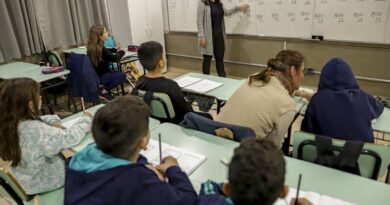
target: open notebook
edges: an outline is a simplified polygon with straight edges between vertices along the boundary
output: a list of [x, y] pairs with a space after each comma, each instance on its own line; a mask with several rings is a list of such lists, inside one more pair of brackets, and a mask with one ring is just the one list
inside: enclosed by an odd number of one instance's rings
[[[355, 204], [351, 203], [327, 196], [318, 194], [319, 193], [311, 192], [300, 191], [299, 194], [299, 198], [305, 198], [309, 200], [312, 204], [317, 205], [353, 205]], [[282, 199], [278, 199], [274, 204], [275, 205], [283, 205], [290, 204], [291, 200], [291, 199], [296, 197], [296, 189], [290, 188], [287, 196], [286, 199]], [[287, 200], [288, 203], [286, 203], [286, 200]]]
[[206, 79], [197, 78], [195, 77], [186, 76], [177, 80], [176, 81], [180, 87], [185, 89], [188, 90], [194, 91], [200, 93], [206, 93], [214, 89], [223, 85], [223, 83], [221, 83], [213, 81]]
[[[179, 166], [183, 171], [189, 175], [195, 171], [206, 159], [207, 158], [203, 155], [199, 154], [189, 151], [175, 147], [165, 143], [161, 143], [162, 151], [162, 157], [171, 156], [175, 157], [178, 160]], [[159, 153], [159, 148], [158, 141], [151, 139], [150, 139], [147, 150], [145, 151], [141, 151], [141, 154], [145, 156], [151, 164], [156, 165], [160, 164]]]

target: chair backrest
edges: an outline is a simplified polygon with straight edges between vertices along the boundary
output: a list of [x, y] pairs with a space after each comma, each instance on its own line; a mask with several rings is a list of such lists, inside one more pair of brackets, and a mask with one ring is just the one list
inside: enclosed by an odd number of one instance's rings
[[[365, 143], [362, 150], [361, 154], [358, 159], [359, 169], [360, 167], [361, 176], [374, 179], [385, 176], [388, 166], [390, 162], [390, 147], [382, 145], [373, 144], [369, 143]], [[312, 162], [317, 158], [317, 152], [315, 144], [315, 135], [313, 134], [299, 131], [294, 134], [293, 151], [293, 157], [307, 161]], [[336, 152], [340, 152], [346, 141], [337, 139], [332, 139], [332, 143], [336, 151]]]
[[0, 167], [0, 184], [8, 193], [15, 201], [18, 205], [23, 203], [23, 201], [27, 201], [33, 198], [32, 197], [32, 196], [27, 194], [10, 171], [9, 168], [4, 167]]
[[146, 98], [148, 92], [147, 91], [139, 90], [134, 88], [132, 92], [132, 94], [137, 96], [143, 98], [145, 102], [149, 105], [151, 112], [151, 117], [159, 119], [163, 121], [172, 119], [175, 117], [175, 113], [172, 102], [169, 96], [165, 93], [151, 92], [152, 94], [150, 101], [151, 102], [146, 102], [148, 101]]
[[99, 89], [100, 79], [96, 73], [95, 68], [90, 59], [87, 55], [83, 54], [71, 53], [68, 59], [68, 68], [71, 72], [67, 78], [68, 84], [70, 88], [70, 92], [72, 97], [83, 97], [86, 102], [92, 102], [94, 103], [99, 102]]

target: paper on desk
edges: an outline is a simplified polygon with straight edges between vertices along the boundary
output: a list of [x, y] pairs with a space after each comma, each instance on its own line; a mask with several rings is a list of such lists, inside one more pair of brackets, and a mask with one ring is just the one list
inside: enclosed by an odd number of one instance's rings
[[62, 122], [62, 126], [63, 126], [68, 129], [72, 127], [80, 118], [81, 117], [77, 117], [77, 118], [67, 121], [63, 123]]
[[203, 79], [194, 77], [187, 76], [184, 77], [177, 80], [176, 81], [181, 88], [185, 87], [200, 81]]
[[[299, 198], [305, 198], [315, 205], [354, 205], [354, 204], [331, 197], [330, 197], [323, 195], [322, 196], [319, 194], [314, 192], [310, 192], [300, 191], [299, 194]], [[287, 200], [287, 204], [290, 204], [291, 200], [296, 197], [296, 189], [290, 188], [287, 197], [284, 199], [279, 199], [273, 204], [276, 205], [285, 205]]]
[[196, 83], [186, 87], [184, 88], [190, 90], [200, 93], [205, 93], [210, 91], [214, 89], [223, 85], [223, 83], [221, 83], [205, 79], [202, 80]]
[[[162, 151], [162, 156], [163, 158], [169, 156], [171, 156], [177, 159], [179, 166], [183, 171], [189, 175], [197, 169], [206, 159], [207, 158], [203, 155], [199, 154], [186, 150], [172, 146], [166, 143], [161, 143]], [[158, 141], [151, 139], [150, 140], [146, 151], [141, 151], [140, 153], [146, 157], [151, 164], [156, 165], [160, 164], [159, 153], [159, 148]]]

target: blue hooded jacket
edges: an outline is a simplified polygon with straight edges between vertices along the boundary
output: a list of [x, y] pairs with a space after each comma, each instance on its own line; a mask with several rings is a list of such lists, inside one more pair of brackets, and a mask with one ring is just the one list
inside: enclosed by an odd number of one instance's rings
[[155, 173], [144, 165], [148, 162], [141, 154], [136, 164], [126, 160], [113, 157], [104, 153], [97, 148], [96, 144], [92, 144], [74, 155], [66, 169], [65, 186], [65, 197], [64, 204], [67, 205], [107, 205], [105, 204], [126, 205], [130, 204], [135, 205], [195, 205], [197, 196], [186, 174], [177, 166], [170, 167], [166, 172], [166, 176], [170, 182], [162, 182]]
[[369, 142], [374, 142], [373, 131], [371, 125], [372, 120], [380, 116], [383, 111], [384, 107], [381, 103], [376, 101], [372, 96], [360, 89], [350, 66], [344, 60], [337, 58], [333, 58], [323, 67], [321, 74], [317, 93], [312, 98], [307, 108], [304, 119], [301, 126], [301, 130], [319, 135], [327, 136], [345, 140]]

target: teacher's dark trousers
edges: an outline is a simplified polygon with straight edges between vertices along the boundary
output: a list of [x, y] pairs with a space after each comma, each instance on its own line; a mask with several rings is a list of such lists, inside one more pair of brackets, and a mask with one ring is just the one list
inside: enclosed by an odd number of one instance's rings
[[[224, 37], [222, 33], [221, 34], [213, 38], [213, 50], [214, 56], [216, 63], [216, 69], [219, 77], [226, 77], [226, 74], [224, 68], [224, 63], [223, 63], [225, 47]], [[205, 74], [209, 75], [210, 73], [210, 68], [212, 57], [213, 56], [207, 55], [203, 55], [203, 63], [202, 68], [203, 74]]]

